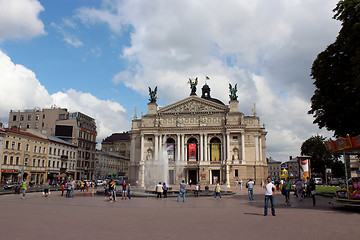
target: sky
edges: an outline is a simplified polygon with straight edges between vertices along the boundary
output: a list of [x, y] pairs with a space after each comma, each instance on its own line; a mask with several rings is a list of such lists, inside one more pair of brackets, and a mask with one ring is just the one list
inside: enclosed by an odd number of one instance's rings
[[312, 136], [319, 134], [329, 138], [334, 134], [314, 125], [312, 116], [307, 114], [310, 109], [310, 100], [315, 90], [310, 73], [312, 64], [318, 54], [335, 41], [341, 26], [340, 22], [333, 19], [334, 11], [337, 1], [333, 0], [226, 0], [48, 0], [0, 0], [0, 121], [7, 126], [10, 110], [57, 107], [66, 108], [70, 111], [80, 111], [96, 119], [99, 141], [116, 132], [129, 131], [137, 108], [137, 117], [147, 112], [148, 88], [158, 86], [158, 107], [169, 105], [188, 97], [191, 91], [187, 81], [198, 77], [199, 81], [197, 95], [201, 97], [201, 88], [205, 83], [205, 76], [210, 77], [211, 96], [229, 104], [229, 83], [238, 87], [239, 110], [246, 115], [251, 115], [255, 104], [256, 112], [266, 129], [266, 156], [279, 161], [286, 161], [291, 156], [300, 155], [301, 144]]

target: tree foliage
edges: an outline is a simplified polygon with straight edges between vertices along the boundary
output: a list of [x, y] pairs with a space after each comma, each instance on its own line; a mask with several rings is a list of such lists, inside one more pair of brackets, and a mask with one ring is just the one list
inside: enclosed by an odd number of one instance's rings
[[334, 177], [343, 177], [345, 174], [344, 168], [344, 164], [338, 160], [338, 156], [333, 155], [332, 153], [328, 152], [323, 142], [325, 138], [320, 135], [316, 135], [308, 139], [302, 144], [301, 149], [301, 155], [311, 156], [310, 163], [311, 168], [313, 173], [321, 173], [324, 177], [326, 168], [331, 168]]
[[327, 130], [334, 131], [335, 136], [341, 136], [345, 137], [348, 133], [352, 136], [356, 136], [360, 134], [360, 125], [358, 121], [358, 116], [360, 116], [360, 24], [360, 0], [344, 0], [339, 2], [333, 11], [335, 12], [334, 19], [342, 21], [342, 27], [337, 37], [335, 42], [328, 46], [325, 51], [321, 52], [317, 57], [312, 66], [311, 73], [316, 89], [311, 99], [311, 109], [308, 113], [313, 115], [315, 118], [314, 122], [321, 128], [325, 127]]

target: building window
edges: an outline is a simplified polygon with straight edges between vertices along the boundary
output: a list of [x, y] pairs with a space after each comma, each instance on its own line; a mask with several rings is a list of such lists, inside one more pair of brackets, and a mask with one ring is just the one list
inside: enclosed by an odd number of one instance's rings
[[15, 142], [12, 142], [12, 146], [11, 149], [14, 150], [15, 148]]
[[27, 124], [27, 128], [30, 128], [30, 124], [28, 122]]
[[36, 151], [37, 147], [35, 145], [34, 147], [34, 153], [36, 153]]
[[16, 121], [17, 117], [16, 115], [13, 115], [13, 121]]
[[35, 129], [38, 129], [39, 126], [37, 125], [39, 125], [38, 122], [35, 122]]
[[23, 123], [20, 123], [19, 126], [20, 129], [24, 128], [23, 127]]
[[19, 165], [19, 157], [16, 157], [16, 165]]
[[238, 136], [233, 136], [234, 141], [235, 140], [238, 139]]
[[33, 159], [33, 167], [37, 166], [36, 165], [36, 161], [37, 160]]
[[21, 143], [18, 143], [17, 150], [21, 150]]
[[27, 166], [28, 166], [28, 159], [26, 157], [24, 160], [24, 165]]
[[9, 141], [6, 141], [5, 144], [5, 149], [9, 149]]
[[39, 147], [39, 153], [41, 153], [41, 147]]
[[42, 167], [45, 167], [45, 160], [43, 160], [42, 163]]
[[3, 164], [6, 165], [7, 163], [7, 156], [5, 155], [3, 160]]
[[27, 120], [30, 121], [31, 121], [31, 115], [28, 115]]
[[238, 177], [238, 170], [235, 170], [235, 177]]
[[24, 115], [20, 115], [20, 121], [24, 121]]
[[25, 149], [27, 153], [29, 150], [29, 144], [26, 144], [26, 149]]
[[35, 120], [39, 120], [39, 114], [36, 114], [35, 119]]
[[40, 164], [40, 159], [38, 159], [38, 167], [42, 166]]

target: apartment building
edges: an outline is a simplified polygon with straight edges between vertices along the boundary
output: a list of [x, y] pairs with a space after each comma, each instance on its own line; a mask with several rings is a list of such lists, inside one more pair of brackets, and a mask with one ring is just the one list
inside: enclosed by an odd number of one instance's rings
[[96, 140], [97, 133], [95, 119], [92, 118], [80, 112], [69, 113], [66, 108], [62, 108], [52, 107], [53, 108], [43, 109], [38, 108], [15, 111], [11, 110], [9, 116], [9, 127], [15, 126], [21, 129], [33, 129], [44, 134], [57, 137], [77, 146], [76, 163], [76, 170], [74, 176], [75, 179], [94, 179], [95, 175], [95, 162]]

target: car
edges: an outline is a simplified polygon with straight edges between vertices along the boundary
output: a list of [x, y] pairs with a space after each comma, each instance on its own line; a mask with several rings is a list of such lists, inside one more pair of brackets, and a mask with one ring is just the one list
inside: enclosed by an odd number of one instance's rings
[[339, 185], [339, 180], [335, 178], [331, 178], [333, 179], [330, 179], [329, 183], [328, 181], [329, 185]]
[[14, 182], [12, 183], [6, 184], [4, 187], [5, 190], [10, 190], [14, 189], [18, 187], [20, 187], [20, 183]]
[[319, 185], [323, 184], [323, 182], [321, 178], [314, 178], [314, 183]]

